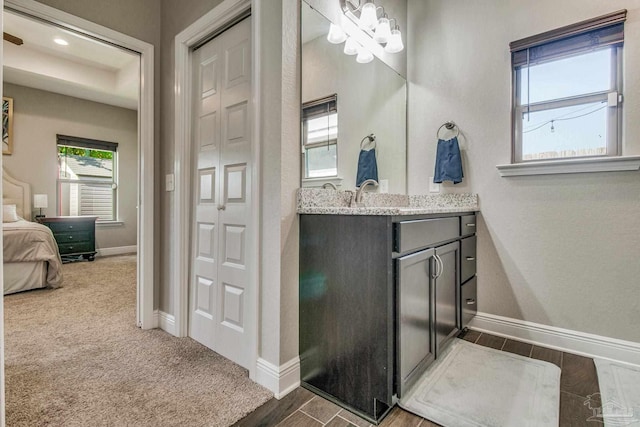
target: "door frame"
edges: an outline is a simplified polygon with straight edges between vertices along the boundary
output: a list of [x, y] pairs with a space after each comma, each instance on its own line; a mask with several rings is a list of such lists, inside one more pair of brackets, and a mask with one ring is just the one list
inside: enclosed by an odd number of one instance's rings
[[188, 336], [190, 265], [191, 244], [190, 246], [193, 184], [191, 177], [191, 165], [193, 150], [191, 138], [192, 103], [192, 49], [222, 30], [230, 23], [250, 10], [252, 11], [251, 39], [252, 43], [252, 130], [251, 166], [252, 170], [250, 221], [252, 232], [248, 236], [247, 252], [248, 256], [249, 280], [253, 293], [247, 301], [247, 309], [251, 311], [253, 317], [247, 325], [249, 338], [252, 343], [253, 362], [249, 368], [250, 379], [255, 379], [258, 354], [259, 308], [259, 254], [260, 182], [260, 113], [259, 109], [260, 55], [259, 22], [257, 18], [260, 2], [255, 0], [225, 0], [181, 32], [175, 38], [175, 145], [174, 160], [175, 190], [173, 208], [173, 230], [171, 239], [174, 243], [172, 260], [173, 268], [172, 288], [174, 319], [174, 335], [180, 337]]
[[140, 92], [138, 104], [138, 186], [137, 204], [138, 206], [137, 219], [137, 325], [143, 329], [157, 328], [157, 321], [154, 315], [154, 253], [153, 249], [154, 235], [154, 46], [146, 42], [32, 0], [4, 0], [4, 6], [23, 13], [87, 35], [100, 41], [126, 48], [140, 55]]

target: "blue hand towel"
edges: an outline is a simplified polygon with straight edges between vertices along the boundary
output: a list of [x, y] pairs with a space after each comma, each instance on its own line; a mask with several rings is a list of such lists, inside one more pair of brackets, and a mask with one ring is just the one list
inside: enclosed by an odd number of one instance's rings
[[434, 177], [434, 183], [441, 183], [444, 181], [451, 181], [455, 184], [462, 182], [463, 174], [460, 151], [457, 136], [449, 140], [438, 140]]
[[368, 179], [372, 179], [378, 182], [378, 175], [376, 157], [375, 152], [375, 148], [374, 148], [367, 151], [361, 150], [359, 155], [357, 173], [356, 183], [356, 187], [360, 187], [363, 182]]

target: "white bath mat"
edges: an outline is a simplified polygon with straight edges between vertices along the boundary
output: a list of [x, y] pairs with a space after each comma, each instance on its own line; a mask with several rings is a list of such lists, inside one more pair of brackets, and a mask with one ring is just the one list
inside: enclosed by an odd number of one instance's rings
[[400, 406], [408, 410], [446, 427], [510, 427], [557, 427], [559, 422], [559, 401], [560, 369], [553, 364], [469, 343], [456, 338], [446, 351], [429, 368], [407, 396], [400, 401]]
[[586, 403], [593, 412], [593, 416], [588, 421], [604, 421], [605, 426], [610, 427], [617, 426], [640, 427], [640, 367], [599, 359], [594, 359], [597, 371], [600, 390], [600, 396], [591, 396]]

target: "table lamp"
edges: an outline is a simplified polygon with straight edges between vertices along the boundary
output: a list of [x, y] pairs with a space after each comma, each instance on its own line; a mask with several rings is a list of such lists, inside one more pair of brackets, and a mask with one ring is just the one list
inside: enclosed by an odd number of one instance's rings
[[48, 198], [47, 194], [35, 194], [34, 197], [34, 207], [40, 209], [40, 213], [35, 217], [37, 218], [41, 218], [45, 216], [42, 212], [42, 209], [48, 207]]

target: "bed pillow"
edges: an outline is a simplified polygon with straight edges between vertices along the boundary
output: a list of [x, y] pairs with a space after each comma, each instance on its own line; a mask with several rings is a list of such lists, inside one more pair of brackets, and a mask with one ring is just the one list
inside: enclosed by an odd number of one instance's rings
[[3, 222], [15, 222], [19, 220], [20, 219], [18, 215], [17, 216], [16, 205], [14, 204], [11, 204], [7, 205], [3, 205]]

